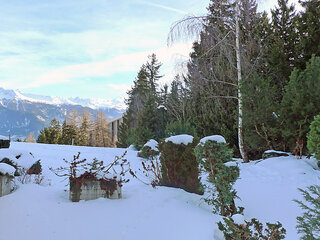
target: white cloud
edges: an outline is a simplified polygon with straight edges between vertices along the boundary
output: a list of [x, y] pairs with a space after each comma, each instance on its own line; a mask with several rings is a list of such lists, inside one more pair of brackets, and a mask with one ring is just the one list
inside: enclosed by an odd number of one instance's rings
[[[163, 67], [165, 69], [173, 69], [177, 62], [185, 61], [188, 59], [188, 55], [191, 49], [191, 43], [180, 43], [170, 48], [165, 47], [152, 51], [147, 51], [121, 55], [107, 60], [105, 61], [88, 63], [65, 66], [46, 73], [38, 77], [37, 79], [27, 86], [28, 88], [51, 84], [66, 82], [71, 82], [77, 79], [95, 77], [107, 77], [118, 73], [131, 72], [137, 72], [140, 66], [146, 62], [148, 56], [154, 52], [159, 60], [161, 62], [165, 63]], [[108, 85], [115, 87], [115, 84]]]

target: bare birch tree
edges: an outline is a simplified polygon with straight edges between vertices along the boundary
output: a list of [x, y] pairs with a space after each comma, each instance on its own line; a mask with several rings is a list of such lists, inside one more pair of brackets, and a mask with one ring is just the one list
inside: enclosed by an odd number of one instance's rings
[[[208, 96], [208, 98], [215, 99], [233, 99], [237, 100], [238, 110], [238, 145], [241, 156], [245, 162], [249, 162], [244, 145], [242, 101], [242, 97], [240, 85], [243, 80], [242, 76], [243, 66], [245, 66], [247, 77], [252, 73], [255, 67], [258, 56], [253, 61], [252, 56], [253, 47], [260, 44], [254, 43], [252, 36], [243, 36], [241, 30], [250, 25], [250, 11], [249, 6], [256, 6], [255, 0], [220, 0], [219, 5], [229, 4], [234, 14], [233, 16], [213, 16], [212, 14], [204, 16], [189, 16], [174, 24], [170, 30], [168, 41], [169, 45], [181, 38], [190, 39], [192, 35], [199, 38], [208, 46], [202, 55], [209, 56], [214, 50], [218, 49], [230, 66], [228, 72], [215, 72], [211, 66], [207, 69], [202, 69], [196, 73], [201, 81], [198, 84], [204, 83], [209, 81], [218, 84], [228, 86], [235, 89], [236, 91], [226, 92], [229, 94], [221, 95], [220, 94]], [[210, 23], [210, 19], [215, 19], [218, 23], [223, 21], [223, 24], [215, 24]], [[209, 33], [205, 38], [201, 38], [205, 29]], [[242, 38], [246, 39], [245, 45], [240, 42]], [[240, 18], [244, 23], [240, 28]], [[209, 65], [214, 66], [216, 62], [210, 62]], [[233, 75], [238, 81], [232, 80]], [[206, 76], [210, 76], [209, 80]], [[207, 59], [205, 61], [212, 61]]]

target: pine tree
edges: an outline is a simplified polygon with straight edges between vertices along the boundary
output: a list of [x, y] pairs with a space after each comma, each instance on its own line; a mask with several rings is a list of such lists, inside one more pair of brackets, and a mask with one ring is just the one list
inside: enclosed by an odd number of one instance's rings
[[123, 122], [120, 126], [119, 133], [118, 146], [126, 147], [133, 143], [138, 147], [142, 146], [152, 137], [156, 137], [157, 115], [157, 108], [161, 100], [157, 91], [157, 81], [163, 76], [160, 76], [159, 71], [161, 65], [158, 61], [155, 54], [152, 54], [149, 58], [149, 60], [146, 64], [142, 65], [132, 88], [128, 93], [128, 98], [126, 102], [128, 107]]
[[304, 202], [295, 200], [300, 206], [304, 211], [302, 216], [297, 217], [298, 224], [297, 225], [298, 233], [302, 233], [302, 237], [299, 239], [306, 240], [316, 240], [320, 239], [320, 186], [314, 185], [307, 188], [307, 190], [299, 189], [303, 196], [305, 201]]
[[297, 64], [298, 52], [297, 54], [295, 50], [296, 42], [298, 38], [296, 28], [296, 15], [294, 5], [289, 5], [288, 0], [278, 0], [278, 7], [271, 11], [272, 15], [272, 27], [271, 25], [272, 33], [270, 36], [272, 43], [270, 47], [269, 61], [268, 65], [270, 69], [271, 76], [270, 76], [279, 90], [278, 93], [278, 101], [281, 101], [283, 95], [284, 89], [289, 80], [290, 75], [293, 69]]
[[55, 119], [53, 119], [50, 124], [49, 129], [48, 127], [47, 143], [50, 144], [58, 144], [59, 140], [61, 136], [61, 126], [59, 121]]
[[78, 132], [77, 141], [77, 145], [84, 146], [88, 146], [89, 144], [89, 136], [92, 123], [91, 121], [91, 117], [90, 113], [86, 110], [84, 110], [82, 115], [81, 120], [82, 121]]
[[298, 19], [298, 34], [300, 39], [300, 43], [297, 47], [296, 51], [300, 54], [298, 59], [299, 61], [299, 68], [304, 69], [307, 62], [311, 59], [312, 55], [320, 56], [320, 21], [319, 23], [320, 15], [320, 0], [304, 0], [300, 1], [301, 5], [305, 8], [305, 11], [301, 12]]
[[75, 126], [73, 125], [69, 125], [65, 119], [62, 126], [62, 128], [61, 135], [59, 140], [59, 144], [66, 145], [70, 145], [75, 144], [75, 142], [77, 135], [77, 130]]
[[43, 128], [45, 129], [41, 130], [39, 135], [37, 139], [37, 143], [48, 143], [49, 131], [49, 129], [47, 128]]
[[315, 115], [320, 114], [320, 104], [319, 106], [320, 98], [320, 57], [313, 56], [307, 64], [306, 69], [304, 70], [295, 69], [290, 76], [290, 81], [286, 87], [286, 89], [281, 106], [282, 106], [281, 115], [283, 134], [289, 144], [289, 148], [293, 149], [296, 140], [302, 140], [305, 142], [307, 132], [309, 131], [309, 126]]

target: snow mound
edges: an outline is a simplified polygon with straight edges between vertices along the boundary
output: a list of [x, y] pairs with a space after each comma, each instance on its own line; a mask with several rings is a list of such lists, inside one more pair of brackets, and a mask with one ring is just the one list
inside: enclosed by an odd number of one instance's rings
[[201, 139], [200, 142], [201, 143], [206, 143], [204, 142], [211, 140], [209, 141], [214, 141], [218, 143], [226, 143], [226, 141], [224, 137], [220, 135], [211, 135], [213, 136], [208, 136]]
[[287, 153], [282, 151], [272, 150], [268, 150], [263, 153], [272, 153], [285, 154], [289, 154]]
[[15, 168], [5, 163], [0, 163], [0, 174], [6, 175], [7, 173], [10, 176], [14, 176], [14, 174], [16, 170]]
[[24, 169], [29, 169], [36, 161], [36, 160], [32, 154], [30, 152], [22, 150], [18, 151], [9, 149], [2, 149], [0, 152], [0, 161], [5, 158], [7, 158], [9, 159], [15, 164], [19, 167], [26, 168]]
[[193, 136], [185, 134], [181, 134], [181, 135], [172, 136], [168, 138], [165, 139], [165, 142], [171, 142], [178, 145], [181, 144], [187, 145], [193, 142]]
[[131, 144], [127, 149], [127, 150], [136, 151], [137, 151], [137, 150], [133, 144]]
[[160, 105], [156, 108], [159, 109], [165, 109], [163, 110], [167, 111], [167, 109], [164, 105]]
[[152, 139], [148, 141], [144, 146], [147, 146], [151, 148], [151, 150], [158, 151], [159, 151], [158, 148], [158, 142], [156, 140]]
[[243, 215], [239, 214], [236, 214], [232, 216], [232, 218], [235, 223], [235, 224], [240, 225], [241, 225], [245, 224], [245, 220]]
[[9, 140], [9, 138], [5, 136], [1, 135], [0, 136], [0, 140]]

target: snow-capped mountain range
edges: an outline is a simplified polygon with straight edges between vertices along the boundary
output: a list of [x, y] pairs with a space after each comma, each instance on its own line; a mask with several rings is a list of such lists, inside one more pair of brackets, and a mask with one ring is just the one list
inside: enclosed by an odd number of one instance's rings
[[51, 120], [54, 118], [62, 122], [65, 118], [65, 114], [70, 112], [73, 110], [77, 110], [81, 114], [84, 109], [88, 110], [94, 118], [96, 111], [100, 109], [106, 114], [108, 120], [118, 117], [124, 112], [125, 105], [124, 107], [123, 101], [119, 100], [93, 99], [71, 98], [65, 98], [39, 95], [24, 93], [18, 90], [7, 90], [0, 87], [0, 135], [9, 135], [21, 138], [25, 137], [32, 131], [36, 137], [42, 129], [50, 124]]
[[2, 99], [13, 100], [27, 101], [37, 103], [41, 103], [55, 105], [79, 105], [84, 107], [88, 107], [93, 109], [108, 108], [114, 108], [120, 110], [126, 109], [125, 107], [123, 99], [114, 99], [110, 100], [106, 99], [82, 98], [77, 97], [71, 98], [67, 98], [51, 96], [46, 96], [21, 92], [20, 90], [7, 90], [0, 87], [0, 104], [2, 104]]

